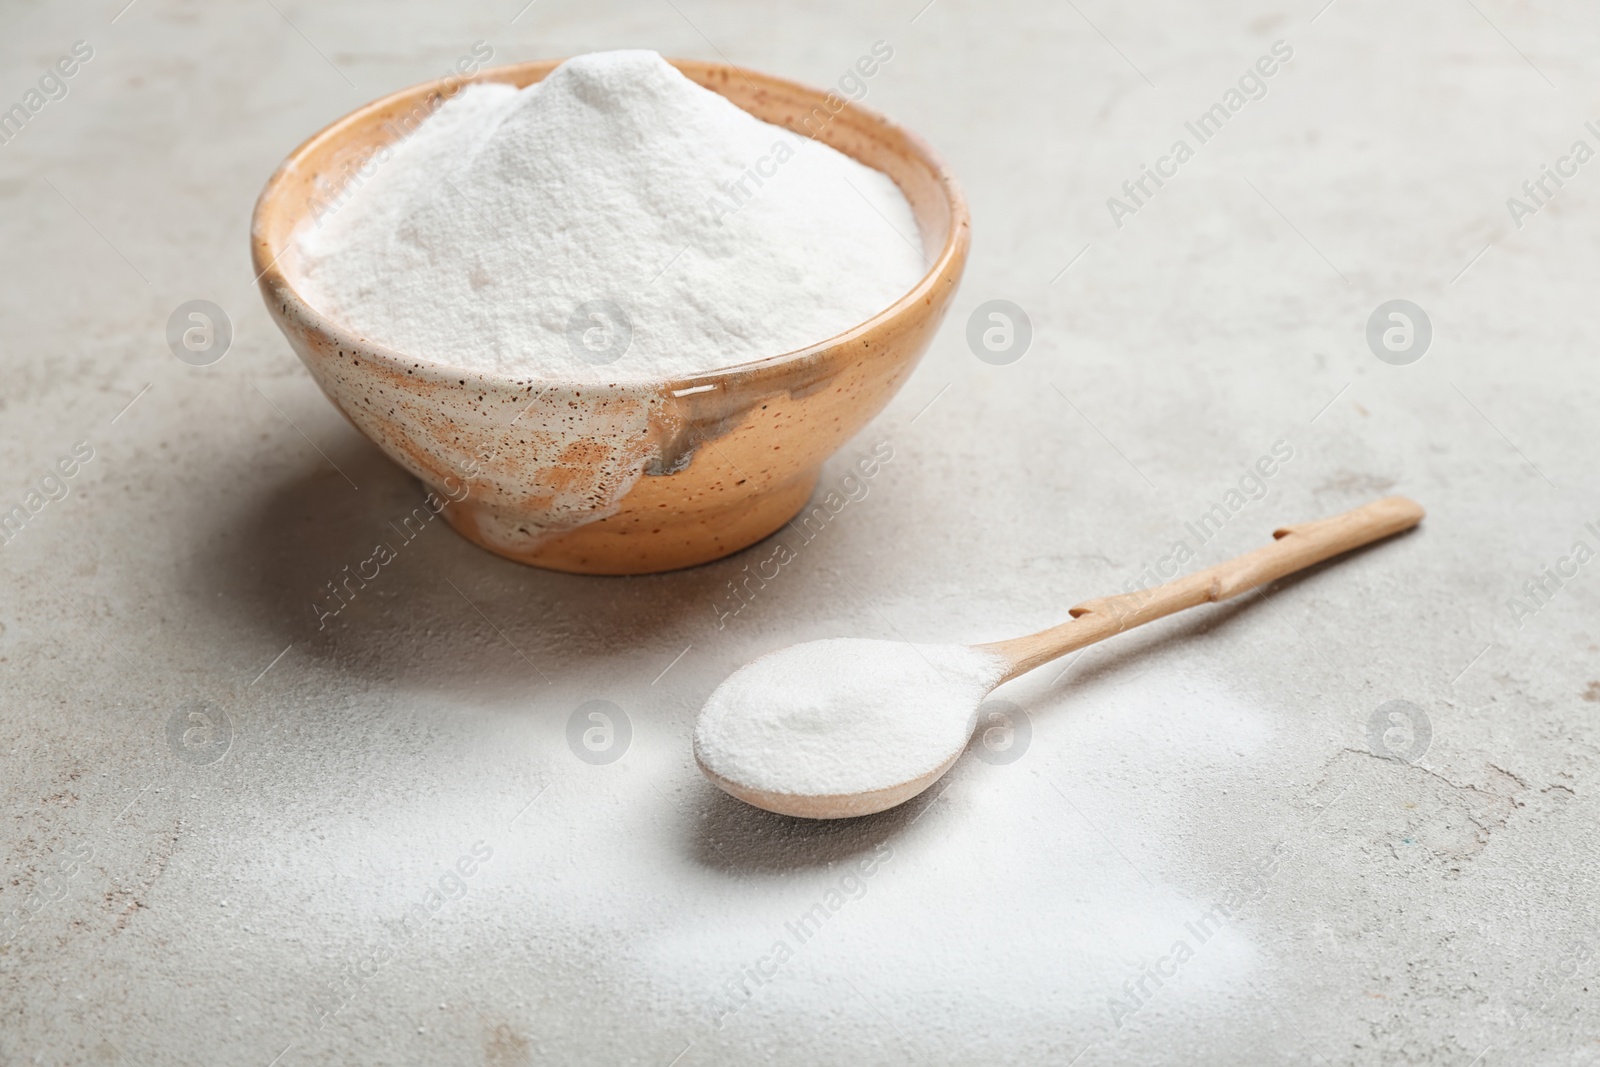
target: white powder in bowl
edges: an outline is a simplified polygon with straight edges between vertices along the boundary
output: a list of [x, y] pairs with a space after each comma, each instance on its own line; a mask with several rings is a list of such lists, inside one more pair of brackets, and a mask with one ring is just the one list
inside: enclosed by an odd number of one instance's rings
[[911, 206], [891, 179], [823, 144], [754, 118], [723, 97], [692, 82], [652, 51], [615, 51], [575, 57], [526, 90], [500, 84], [471, 85], [439, 108], [413, 135], [379, 153], [302, 231], [298, 244], [305, 291], [311, 304], [368, 339], [410, 357], [508, 376], [624, 380], [691, 374], [773, 356], [821, 342], [864, 322], [906, 294], [927, 270]]
[[882, 640], [834, 639], [798, 644], [759, 658], [732, 674], [710, 695], [693, 732], [696, 757], [706, 768], [725, 779], [766, 791], [808, 796], [863, 792], [896, 786], [935, 770], [964, 748], [974, 729], [977, 708], [1008, 669], [1004, 660], [992, 654], [962, 645], [920, 645]]

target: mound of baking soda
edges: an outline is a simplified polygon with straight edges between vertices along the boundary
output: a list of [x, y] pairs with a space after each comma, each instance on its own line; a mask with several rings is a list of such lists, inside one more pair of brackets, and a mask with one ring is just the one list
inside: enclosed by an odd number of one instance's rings
[[757, 119], [721, 96], [697, 85], [650, 50], [580, 55], [525, 89], [491, 83], [466, 86], [409, 135], [383, 149], [361, 168], [359, 185], [304, 228], [298, 240], [300, 270], [310, 303], [365, 339], [421, 360], [511, 376], [626, 380], [681, 376], [774, 356], [827, 340], [871, 318], [908, 292], [928, 268], [911, 208], [893, 180], [822, 143]]

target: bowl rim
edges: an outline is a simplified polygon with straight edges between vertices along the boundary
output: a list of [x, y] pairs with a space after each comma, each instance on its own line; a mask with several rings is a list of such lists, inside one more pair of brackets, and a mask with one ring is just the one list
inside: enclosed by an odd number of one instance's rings
[[[824, 100], [830, 95], [845, 101], [840, 113], [851, 109], [902, 138], [917, 160], [928, 169], [949, 210], [948, 233], [924, 274], [898, 299], [869, 318], [833, 336], [801, 348], [708, 371], [669, 377], [574, 377], [563, 374], [519, 377], [440, 362], [400, 352], [364, 337], [312, 305], [278, 265], [304, 220], [295, 219], [284, 248], [272, 256], [264, 233], [266, 217], [278, 203], [278, 195], [312, 152], [339, 138], [372, 113], [411, 98], [426, 99], [431, 91], [452, 97], [468, 84], [487, 82], [516, 83], [519, 74], [538, 73], [539, 77], [517, 86], [533, 85], [571, 57], [527, 61], [485, 68], [469, 76], [449, 75], [404, 87], [361, 105], [326, 125], [293, 149], [269, 176], [252, 210], [250, 233], [252, 261], [258, 286], [269, 305], [294, 305], [298, 318], [340, 348], [355, 348], [392, 366], [409, 377], [437, 384], [490, 383], [506, 386], [601, 390], [662, 389], [673, 397], [702, 392], [727, 384], [752, 384], [820, 363], [825, 355], [901, 316], [929, 297], [947, 274], [958, 270], [970, 244], [970, 215], [965, 197], [949, 168], [922, 137], [873, 108], [806, 84], [725, 62], [662, 57], [687, 76], [686, 67], [755, 79]], [[864, 166], [871, 166], [842, 149], [836, 149]], [[460, 83], [446, 94], [444, 87], [450, 80]]]

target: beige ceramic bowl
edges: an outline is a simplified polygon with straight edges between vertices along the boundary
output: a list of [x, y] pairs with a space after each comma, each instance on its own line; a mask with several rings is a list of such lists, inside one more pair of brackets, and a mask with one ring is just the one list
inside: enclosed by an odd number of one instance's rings
[[[665, 381], [586, 382], [497, 376], [422, 361], [370, 343], [309, 305], [297, 287], [293, 237], [331, 181], [437, 107], [450, 89], [441, 81], [405, 89], [362, 108], [329, 126], [294, 151], [269, 179], [255, 207], [251, 252], [269, 311], [324, 392], [357, 428], [446, 501], [444, 515], [463, 536], [497, 554], [538, 566], [580, 573], [633, 574], [680, 568], [720, 558], [774, 533], [807, 505], [824, 461], [886, 405], [928, 346], [960, 279], [969, 247], [969, 219], [963, 196], [946, 168], [919, 138], [865, 107], [849, 103], [832, 115], [824, 92], [765, 75], [699, 61], [672, 61], [685, 75], [763, 120], [788, 127], [808, 119], [822, 141], [893, 178], [911, 203], [931, 268], [909, 293], [874, 318], [818, 345], [718, 371]], [[474, 78], [525, 86], [544, 78], [560, 61], [541, 61], [486, 70]]]

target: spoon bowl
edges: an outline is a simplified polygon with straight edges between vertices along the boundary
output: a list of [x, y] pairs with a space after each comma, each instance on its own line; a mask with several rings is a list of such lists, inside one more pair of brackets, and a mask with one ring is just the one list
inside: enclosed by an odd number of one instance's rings
[[954, 763], [971, 739], [979, 704], [1005, 674], [1009, 663], [991, 651], [957, 645], [914, 645], [907, 642], [835, 639], [803, 643], [764, 656], [731, 675], [709, 698], [695, 726], [696, 762], [709, 777], [731, 795], [768, 810], [818, 819], [867, 814], [893, 806], [924, 790]]

